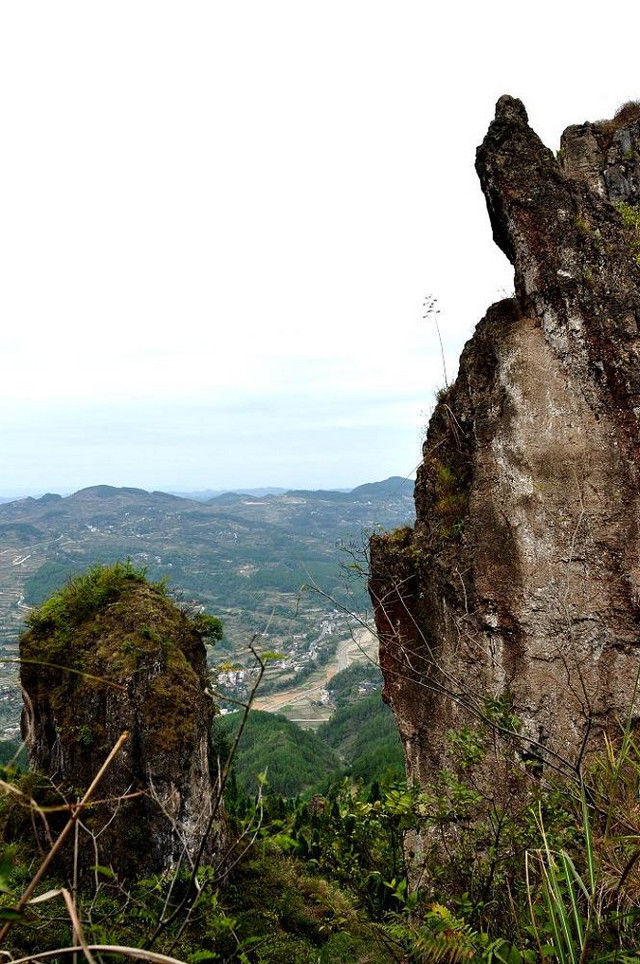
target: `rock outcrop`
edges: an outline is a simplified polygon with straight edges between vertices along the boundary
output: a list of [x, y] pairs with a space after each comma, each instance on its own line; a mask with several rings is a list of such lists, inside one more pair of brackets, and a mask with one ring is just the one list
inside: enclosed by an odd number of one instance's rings
[[503, 96], [476, 159], [496, 243], [515, 267], [515, 297], [492, 306], [463, 350], [456, 383], [441, 394], [429, 426], [415, 488], [416, 527], [372, 538], [370, 591], [375, 608], [386, 697], [398, 720], [410, 775], [424, 783], [447, 761], [447, 730], [491, 716], [487, 707], [508, 706], [519, 718], [519, 753], [540, 771], [552, 765], [570, 773], [600, 740], [602, 731], [639, 712], [632, 705], [640, 658], [640, 121], [640, 105], [626, 105], [613, 120], [567, 129], [557, 158], [531, 129], [521, 101]]
[[[210, 737], [213, 703], [206, 693], [206, 653], [199, 626], [169, 599], [161, 586], [154, 586], [129, 566], [95, 569], [66, 587], [28, 617], [29, 628], [20, 639], [21, 679], [25, 702], [22, 727], [32, 768], [46, 775], [70, 803], [86, 790], [123, 731], [129, 732], [127, 741], [102, 780], [96, 796], [103, 802], [83, 814], [83, 824], [93, 833], [95, 843], [82, 832], [81, 863], [109, 865], [119, 877], [159, 871], [197, 853], [212, 814], [215, 780], [212, 768]], [[220, 824], [216, 822], [208, 847], [219, 843]]]

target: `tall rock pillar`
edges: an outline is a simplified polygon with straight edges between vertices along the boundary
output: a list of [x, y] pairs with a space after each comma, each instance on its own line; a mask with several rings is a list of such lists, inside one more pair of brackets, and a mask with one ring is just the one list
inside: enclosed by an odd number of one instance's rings
[[396, 714], [411, 776], [425, 783], [447, 760], [447, 731], [488, 718], [488, 706], [509, 705], [519, 720], [518, 753], [541, 770], [550, 765], [571, 772], [597, 742], [602, 730], [624, 720], [631, 709], [640, 656], [640, 106], [628, 105], [611, 121], [567, 129], [558, 158], [539, 141], [520, 101], [502, 96], [476, 161], [496, 242], [515, 267], [515, 297], [492, 306], [463, 350], [457, 380], [440, 398], [430, 423], [415, 487], [416, 528], [372, 538], [370, 591], [375, 608], [387, 699]]
[[[206, 689], [206, 650], [197, 625], [168, 598], [161, 587], [151, 585], [130, 567], [117, 565], [109, 569], [95, 569], [73, 582], [32, 613], [20, 642], [21, 682], [24, 692], [23, 733], [32, 767], [48, 776], [71, 803], [86, 789], [123, 731], [130, 735], [103, 779], [96, 796], [104, 802], [83, 814], [83, 822], [95, 839], [82, 839], [82, 852], [90, 864], [110, 865], [117, 875], [138, 877], [189, 861], [198, 851], [211, 818], [215, 792], [210, 733], [213, 705]], [[219, 819], [208, 843], [208, 851], [221, 841]]]

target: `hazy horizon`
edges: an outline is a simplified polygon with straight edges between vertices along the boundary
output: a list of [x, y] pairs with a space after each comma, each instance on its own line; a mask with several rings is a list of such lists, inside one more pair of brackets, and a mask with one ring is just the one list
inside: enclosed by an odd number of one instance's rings
[[12, 501], [30, 497], [40, 498], [46, 495], [59, 495], [65, 498], [87, 488], [102, 486], [117, 488], [134, 488], [149, 492], [161, 492], [185, 497], [208, 492], [224, 494], [249, 490], [272, 489], [282, 491], [303, 490], [350, 491], [366, 484], [385, 481], [389, 478], [402, 478], [408, 485], [413, 485], [415, 480], [408, 476], [401, 476], [393, 472], [381, 478], [364, 479], [351, 484], [320, 485], [310, 484], [278, 484], [266, 482], [262, 484], [251, 484], [239, 483], [226, 486], [210, 485], [198, 487], [170, 486], [166, 487], [134, 485], [129, 483], [93, 482], [71, 489], [56, 487], [41, 489], [27, 489], [10, 492], [0, 492], [0, 499]]
[[542, 1], [526, 20], [504, 0], [465, 9], [408, 3], [261, 3], [172, 5], [159, 0], [96, 5], [74, 0], [35, 3], [3, 5], [0, 11], [0, 78], [7, 95], [0, 104], [2, 126], [0, 255], [3, 263], [0, 401], [0, 493], [76, 489], [102, 483], [164, 489], [273, 485], [320, 488], [414, 472], [435, 393], [445, 381], [434, 318], [422, 319], [424, 296], [437, 296], [449, 379], [454, 376], [461, 348], [488, 307], [512, 289], [512, 269], [494, 244], [473, 158], [503, 92], [523, 98], [533, 127], [554, 150], [566, 125], [612, 115], [622, 102], [640, 95], [633, 30], [618, 32], [615, 44], [603, 44], [601, 27], [576, 4]]

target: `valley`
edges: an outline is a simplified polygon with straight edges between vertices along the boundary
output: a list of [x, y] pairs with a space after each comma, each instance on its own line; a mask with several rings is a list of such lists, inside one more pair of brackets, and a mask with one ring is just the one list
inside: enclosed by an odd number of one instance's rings
[[0, 725], [5, 738], [16, 735], [20, 701], [17, 685], [17, 642], [26, 615], [71, 576], [91, 566], [126, 559], [146, 568], [150, 579], [165, 579], [178, 600], [193, 608], [202, 607], [224, 621], [225, 638], [212, 653], [212, 663], [230, 665], [223, 691], [241, 696], [250, 681], [249, 643], [282, 656], [270, 664], [261, 692], [261, 706], [272, 705], [293, 718], [319, 723], [329, 715], [320, 700], [324, 682], [355, 659], [365, 658], [353, 641], [354, 632], [364, 651], [371, 653], [375, 645], [348, 613], [364, 614], [368, 607], [363, 549], [370, 532], [409, 523], [413, 518], [412, 481], [396, 477], [359, 487], [350, 492], [298, 490], [284, 493], [248, 494], [227, 493], [204, 502], [141, 489], [94, 486], [64, 498], [53, 494], [0, 504], [0, 685]]
[[327, 685], [337, 674], [356, 664], [377, 664], [377, 638], [368, 630], [362, 627], [352, 631], [351, 636], [338, 642], [334, 655], [326, 665], [317, 669], [309, 678], [301, 682], [295, 682], [266, 695], [259, 694], [254, 704], [255, 709], [283, 715], [303, 728], [315, 728], [329, 720], [334, 708]]

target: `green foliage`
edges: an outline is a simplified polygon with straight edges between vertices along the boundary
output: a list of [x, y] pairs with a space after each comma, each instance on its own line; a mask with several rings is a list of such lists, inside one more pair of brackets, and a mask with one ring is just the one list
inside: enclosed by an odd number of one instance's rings
[[201, 612], [192, 617], [192, 622], [198, 633], [212, 645], [222, 640], [224, 633], [224, 629], [222, 621], [218, 618], [206, 612]]
[[[240, 792], [252, 795], [257, 792], [259, 784], [258, 775], [266, 769], [267, 777], [263, 792], [269, 795], [293, 797], [314, 792], [326, 792], [329, 787], [348, 775], [367, 789], [376, 783], [386, 785], [404, 777], [404, 757], [393, 715], [378, 693], [374, 693], [336, 711], [328, 723], [324, 724], [314, 733], [279, 715], [255, 710], [251, 712], [240, 743], [235, 761], [235, 779]], [[233, 738], [240, 716], [239, 712], [216, 717], [213, 728], [214, 745], [222, 748], [219, 755], [226, 760], [226, 750]]]
[[336, 751], [346, 768], [346, 773], [367, 788], [376, 782], [388, 784], [404, 778], [404, 756], [394, 717], [391, 711], [383, 702], [379, 692], [360, 699], [350, 705], [343, 706], [334, 713], [329, 721], [317, 730], [317, 737]]
[[327, 684], [327, 689], [335, 706], [339, 709], [363, 698], [358, 689], [363, 685], [367, 688], [381, 689], [382, 683], [382, 675], [379, 667], [371, 662], [356, 662], [335, 674]]
[[287, 962], [317, 962], [321, 964], [369, 962], [373, 964], [395, 960], [385, 946], [384, 937], [358, 910], [353, 897], [325, 878], [310, 871], [307, 864], [295, 857], [283, 855], [268, 839], [258, 848], [252, 859], [242, 867], [225, 896], [236, 914], [236, 929], [241, 937], [256, 939], [251, 959], [279, 964]]
[[[156, 947], [187, 961], [296, 962], [477, 961], [528, 964], [542, 960], [570, 963], [638, 960], [636, 930], [640, 905], [640, 754], [630, 722], [618, 741], [605, 741], [605, 752], [590, 762], [580, 786], [544, 775], [544, 784], [522, 765], [518, 720], [508, 693], [483, 700], [479, 721], [447, 732], [448, 763], [427, 787], [412, 786], [394, 777], [401, 754], [393, 720], [378, 693], [353, 701], [360, 669], [344, 673], [334, 690], [342, 706], [315, 735], [274, 714], [250, 713], [226, 796], [233, 839], [248, 845], [225, 876], [219, 866], [200, 867], [197, 894], [187, 917], [169, 926]], [[98, 891], [78, 899], [90, 940], [144, 946], [160, 915], [187, 894], [188, 871], [120, 884], [108, 866], [97, 866]], [[38, 779], [7, 765], [1, 777], [13, 789], [0, 804], [0, 830], [5, 852], [0, 864], [0, 917], [9, 917], [37, 858], [35, 843], [28, 839]], [[98, 612], [144, 582], [144, 572], [120, 565], [75, 579], [35, 615], [30, 632], [63, 636], [95, 618]], [[71, 929], [59, 906], [47, 901], [18, 916], [13, 933], [14, 957], [71, 942]], [[183, 657], [151, 618], [121, 641], [127, 659], [145, 658], [149, 652], [177, 662]], [[157, 710], [180, 702], [179, 686], [171, 681], [166, 690], [155, 694], [147, 724], [164, 727], [163, 738], [170, 741], [185, 723]], [[225, 762], [239, 722], [237, 714], [216, 719], [213, 751]], [[78, 747], [91, 746], [96, 734], [85, 719], [74, 722]], [[204, 617], [214, 639], [222, 630], [215, 617]], [[491, 753], [491, 789], [482, 777]], [[453, 485], [452, 473], [440, 472], [442, 486]], [[260, 809], [249, 795], [265, 791]], [[309, 796], [321, 784], [325, 795]]]
[[630, 234], [630, 249], [637, 263], [640, 264], [640, 207], [631, 205], [624, 202], [617, 202], [616, 207], [621, 216], [623, 224]]
[[12, 762], [14, 760], [21, 766], [26, 765], [26, 756], [22, 742], [17, 739], [12, 739], [8, 740], [0, 740], [0, 767]]
[[[85, 767], [94, 767], [96, 759], [109, 750], [107, 731], [95, 708], [95, 688], [113, 687], [122, 690], [137, 678], [143, 685], [137, 690], [139, 720], [145, 725], [148, 744], [161, 751], [177, 751], [188, 746], [196, 730], [193, 708], [202, 697], [202, 682], [191, 656], [201, 645], [202, 631], [217, 640], [222, 635], [222, 624], [215, 617], [200, 613], [195, 619], [168, 597], [164, 582], [149, 583], [144, 571], [127, 562], [104, 567], [96, 566], [74, 578], [27, 617], [27, 630], [21, 637], [22, 678], [28, 674], [32, 700], [46, 699], [55, 714], [59, 738], [66, 747], [72, 747]], [[48, 668], [35, 672], [34, 663]]]
[[69, 561], [48, 560], [37, 570], [28, 576], [25, 583], [25, 602], [32, 606], [39, 606], [63, 585], [79, 572], [82, 566]]
[[483, 700], [482, 713], [483, 718], [489, 723], [499, 728], [504, 731], [515, 733], [519, 731], [521, 725], [518, 717], [513, 711], [511, 694], [507, 691], [496, 697], [487, 697]]
[[29, 614], [26, 621], [28, 626], [36, 636], [40, 636], [58, 631], [68, 636], [73, 627], [80, 624], [107, 604], [116, 600], [133, 584], [145, 582], [146, 570], [135, 568], [128, 559], [125, 563], [118, 562], [109, 567], [94, 566], [86, 572], [71, 579], [62, 588]]
[[[630, 731], [591, 764], [581, 794], [571, 784], [539, 785], [535, 780], [515, 789], [507, 744], [497, 763], [504, 773], [504, 796], [487, 797], [478, 779], [488, 751], [496, 748], [490, 729], [466, 726], [448, 734], [452, 765], [424, 789], [402, 783], [365, 789], [349, 780], [310, 800], [272, 796], [266, 799], [258, 838], [223, 883], [211, 867], [200, 868], [198, 895], [184, 928], [179, 918], [153, 948], [187, 961], [221, 960], [283, 964], [290, 962], [392, 962], [476, 961], [491, 964], [533, 964], [543, 959], [563, 964], [637, 960], [636, 910], [640, 902], [640, 878], [633, 862], [639, 842], [640, 754]], [[136, 881], [124, 891], [108, 867], [95, 868], [100, 880], [99, 893], [80, 897], [80, 911], [92, 908], [86, 936], [93, 940], [142, 947], [164, 907], [175, 907], [183, 894], [188, 873]], [[71, 934], [58, 905], [43, 903], [16, 922], [13, 934], [15, 954], [69, 943]], [[0, 914], [9, 912], [28, 875], [33, 853], [23, 845], [0, 864]], [[240, 807], [230, 806], [235, 834], [255, 824], [256, 812], [245, 796]], [[495, 701], [494, 713], [503, 721], [511, 712], [507, 701]], [[422, 839], [418, 864], [408, 862], [417, 834]], [[422, 887], [411, 886], [422, 867]], [[217, 746], [222, 757], [229, 751], [224, 741]]]
[[442, 904], [434, 903], [417, 921], [399, 915], [387, 925], [386, 930], [399, 944], [411, 948], [411, 960], [430, 963], [442, 962], [479, 961], [496, 964], [531, 964], [538, 959], [533, 951], [521, 951], [508, 941], [501, 938], [493, 939], [486, 933], [477, 932], [466, 922]]
[[334, 795], [295, 805], [294, 810], [285, 812], [285, 820], [280, 819], [276, 825], [281, 829], [286, 829], [296, 842], [296, 852], [311, 870], [335, 880], [340, 887], [349, 891], [374, 915], [403, 908], [407, 901], [407, 870], [403, 845], [407, 833], [418, 828], [420, 821], [420, 791], [402, 784], [392, 786], [381, 796], [370, 792], [366, 795], [348, 780], [344, 780]]
[[[107, 607], [121, 600], [136, 587], [146, 587], [157, 602], [161, 601], [167, 610], [163, 621], [166, 626], [172, 606], [167, 596], [165, 580], [148, 583], [145, 569], [136, 567], [128, 560], [108, 566], [93, 566], [86, 572], [75, 576], [49, 598], [31, 612], [26, 619], [28, 630], [23, 636], [24, 649], [29, 658], [56, 659], [62, 654], [68, 654], [69, 643], [75, 639], [74, 649], [81, 649], [82, 636], [96, 628]], [[155, 629], [142, 621], [134, 633], [129, 633], [114, 641], [112, 648], [125, 657], [129, 657], [134, 668], [140, 659], [159, 647], [166, 659], [177, 658], [176, 648]], [[221, 639], [224, 631], [222, 621], [204, 611], [191, 616], [184, 612], [186, 623], [202, 637], [214, 642]], [[122, 668], [119, 663], [112, 665], [112, 669]], [[175, 609], [174, 620], [179, 617], [179, 610]], [[94, 657], [108, 654], [95, 652]], [[92, 620], [99, 621], [92, 628]]]
[[92, 728], [88, 724], [84, 724], [78, 728], [78, 741], [85, 746], [91, 746], [93, 742], [94, 737]]
[[479, 764], [486, 757], [486, 744], [482, 733], [466, 725], [457, 730], [450, 730], [447, 734], [448, 741], [462, 769]]
[[[256, 793], [259, 786], [258, 775], [266, 769], [268, 793], [291, 796], [310, 790], [324, 778], [327, 773], [338, 770], [339, 761], [335, 753], [311, 732], [303, 730], [294, 723], [279, 715], [254, 710], [250, 714], [241, 739], [235, 765], [237, 781], [241, 789], [250, 794]], [[240, 721], [240, 712], [217, 717], [214, 723], [214, 741], [218, 739], [220, 733], [232, 740]]]
[[552, 850], [546, 833], [542, 816], [538, 817], [542, 847], [530, 856], [534, 862], [536, 858], [540, 881], [539, 886], [543, 899], [544, 915], [536, 914], [531, 904], [531, 920], [538, 944], [553, 952], [560, 964], [579, 964], [584, 958], [588, 943], [592, 912], [598, 910], [595, 905], [596, 891], [596, 881], [594, 871], [594, 856], [589, 814], [583, 787], [583, 826], [585, 837], [586, 864], [589, 870], [588, 887], [565, 848], [557, 852]]
[[589, 237], [593, 233], [591, 227], [587, 221], [583, 217], [579, 216], [575, 218], [575, 226], [578, 233], [579, 234], [585, 237]]
[[[186, 962], [216, 961], [258, 962], [266, 964], [335, 964], [387, 964], [397, 959], [389, 951], [383, 933], [359, 911], [353, 896], [310, 870], [295, 855], [285, 855], [273, 838], [266, 838], [254, 845], [221, 888], [211, 867], [203, 867], [198, 874], [199, 894], [189, 912], [177, 918], [154, 944], [154, 950]], [[78, 907], [88, 942], [145, 948], [162, 912], [177, 906], [184, 894], [188, 878], [187, 871], [135, 880], [123, 888], [109, 867], [95, 867], [99, 888], [77, 894]], [[46, 901], [17, 916], [8, 947], [18, 956], [70, 944], [73, 935], [60, 898]], [[0, 860], [0, 921], [8, 918], [30, 874], [31, 851], [24, 847], [19, 851], [13, 848]], [[46, 889], [54, 889], [64, 884], [55, 878], [48, 881]]]
[[433, 506], [434, 522], [434, 529], [438, 538], [447, 539], [462, 531], [468, 507], [468, 493], [460, 478], [452, 468], [438, 459], [432, 458], [428, 467], [433, 486], [434, 500]]

